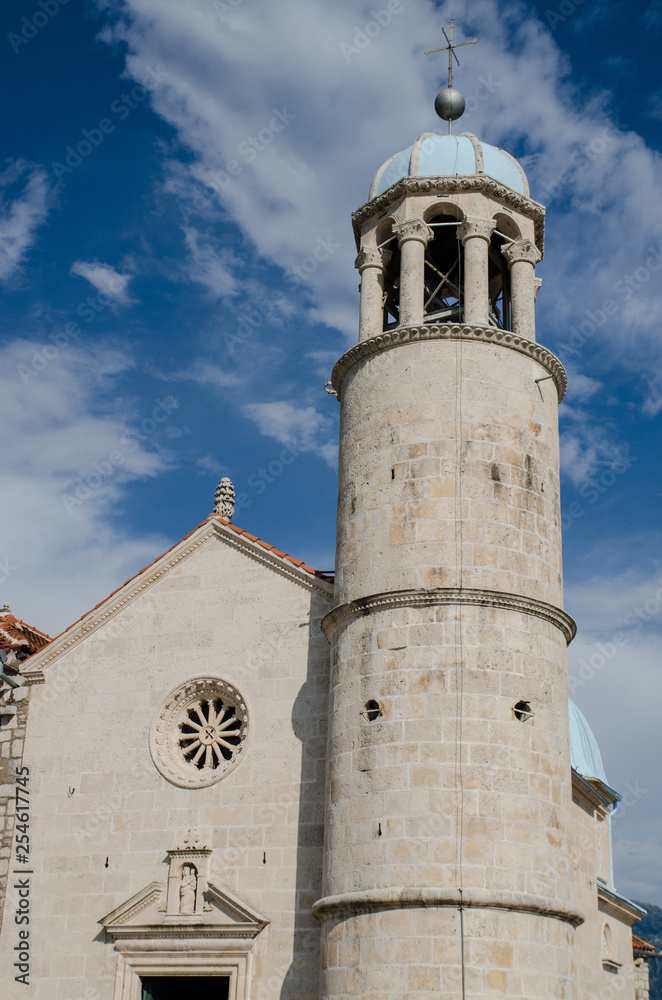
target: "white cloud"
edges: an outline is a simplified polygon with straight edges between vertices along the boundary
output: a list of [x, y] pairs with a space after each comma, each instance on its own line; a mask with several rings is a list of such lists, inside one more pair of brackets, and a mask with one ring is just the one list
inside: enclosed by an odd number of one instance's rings
[[24, 262], [29, 251], [34, 245], [38, 228], [46, 219], [52, 203], [52, 191], [45, 171], [37, 165], [18, 159], [9, 165], [0, 176], [0, 281], [4, 282], [13, 277]]
[[[351, 0], [292, 0], [279, 5], [263, 0], [238, 5], [222, 18], [207, 0], [126, 0], [122, 16], [105, 35], [127, 43], [127, 71], [138, 80], [156, 62], [168, 66], [168, 79], [152, 90], [152, 106], [176, 131], [189, 154], [176, 165], [178, 194], [185, 198], [186, 182], [228, 212], [264, 259], [286, 269], [300, 266], [322, 239], [338, 246], [306, 279], [311, 319], [356, 337], [357, 280], [349, 265], [355, 251], [347, 216], [366, 199], [371, 177], [381, 162], [423, 131], [440, 128], [431, 103], [443, 73], [442, 56], [421, 59], [420, 46], [451, 14], [452, 2], [436, 6], [427, 0], [408, 5], [349, 59], [342, 51], [371, 17]], [[662, 319], [656, 281], [623, 285], [644, 263], [662, 228], [662, 172], [660, 158], [640, 137], [610, 120], [607, 94], [597, 91], [584, 99], [568, 84], [568, 66], [544, 20], [537, 22], [526, 5], [492, 0], [469, 0], [463, 7], [463, 33], [480, 35], [480, 57], [470, 50], [462, 61], [462, 88], [470, 102], [461, 126], [496, 144], [524, 152], [535, 198], [549, 205], [551, 258], [541, 266], [546, 288], [538, 313], [542, 333], [578, 326], [612, 299], [616, 309], [597, 325], [601, 364], [620, 364], [636, 371], [649, 390], [646, 407], [653, 414], [662, 404], [662, 343], [657, 335]], [[223, 260], [217, 273], [213, 254], [199, 262], [198, 278], [215, 294], [231, 294], [234, 289]], [[588, 16], [584, 10], [571, 18], [573, 30]], [[570, 233], [572, 238], [556, 239], [556, 232]]]
[[192, 227], [184, 227], [184, 231], [187, 248], [189, 252], [189, 260], [186, 266], [186, 272], [191, 280], [203, 285], [214, 298], [221, 298], [234, 295], [238, 292], [238, 284], [231, 268], [237, 263], [232, 254], [226, 250], [217, 250], [209, 239], [203, 236], [199, 231]]
[[[307, 304], [310, 318], [356, 338], [358, 294], [349, 213], [366, 200], [371, 176], [384, 160], [424, 131], [440, 129], [431, 104], [444, 72], [442, 55], [423, 59], [420, 51], [449, 19], [453, 3], [411, 3], [348, 61], [341, 49], [370, 18], [370, 8], [348, 0], [250, 0], [222, 19], [208, 0], [125, 0], [120, 17], [105, 37], [126, 43], [128, 74], [142, 81], [147, 65], [167, 64], [169, 76], [152, 94], [152, 106], [175, 130], [187, 153], [175, 166], [179, 204], [194, 205], [199, 192], [230, 217], [264, 261], [288, 271], [310, 258], [320, 239], [337, 245], [297, 287], [298, 305]], [[531, 5], [505, 0], [467, 0], [461, 12], [464, 36], [480, 35], [479, 47], [465, 50], [459, 82], [470, 107], [459, 128], [521, 154], [529, 174], [533, 197], [547, 205], [547, 258], [539, 267], [545, 282], [537, 311], [539, 339], [581, 344], [590, 350], [593, 368], [572, 390], [562, 441], [565, 472], [579, 485], [602, 470], [613, 471], [622, 451], [613, 428], [595, 425], [578, 406], [595, 397], [605, 369], [635, 371], [643, 387], [641, 406], [651, 415], [662, 409], [662, 302], [659, 296], [660, 236], [662, 229], [662, 161], [641, 137], [610, 119], [608, 93], [579, 94], [570, 83], [570, 66], [545, 23], [531, 16]], [[618, 788], [636, 779], [652, 790], [617, 824], [617, 883], [625, 889], [647, 882], [657, 894], [662, 888], [645, 870], [646, 861], [660, 865], [659, 822], [658, 714], [662, 693], [658, 643], [630, 634], [627, 645], [574, 695], [598, 734], [610, 780]], [[246, 405], [244, 410], [263, 434], [289, 446], [335, 460], [330, 424], [314, 407], [287, 401]], [[236, 273], [211, 238], [196, 232], [189, 245], [194, 278], [216, 295], [233, 295]], [[597, 599], [604, 603], [603, 642], [609, 641], [607, 616], [621, 614], [620, 578], [595, 583]], [[569, 30], [585, 33], [591, 18], [615, 17], [617, 5], [600, 4], [567, 18]], [[596, 635], [578, 638], [570, 647], [571, 671], [595, 654]], [[649, 24], [659, 22], [658, 0], [647, 8]], [[258, 336], [249, 341], [253, 355], [259, 354]], [[571, 590], [568, 609], [582, 602]]]
[[566, 365], [569, 380], [568, 389], [564, 402], [563, 412], [567, 411], [568, 407], [578, 402], [583, 402], [591, 398], [603, 387], [601, 382], [597, 379], [579, 373], [572, 370], [571, 366]]
[[627, 444], [615, 439], [617, 432], [606, 424], [600, 424], [589, 414], [582, 410], [577, 410], [564, 406], [560, 412], [564, 418], [564, 426], [560, 434], [561, 473], [570, 480], [576, 488], [590, 483], [594, 476], [605, 476], [612, 485], [616, 477], [621, 475], [631, 467], [638, 457], [630, 455]]
[[607, 576], [598, 575], [574, 585], [565, 587], [566, 600], [573, 609], [572, 613], [582, 623], [583, 629], [596, 633], [619, 629], [624, 625], [628, 628], [637, 628], [636, 635], [642, 632], [644, 627], [662, 629], [662, 566], [659, 574], [653, 577], [634, 571], [624, 572], [617, 576], [613, 575]]
[[126, 306], [132, 303], [127, 289], [133, 275], [126, 273], [120, 273], [110, 265], [97, 261], [88, 261], [78, 260], [72, 264], [70, 272], [85, 279], [90, 282], [100, 295], [110, 300], [109, 304], [120, 306]]
[[224, 388], [236, 385], [239, 381], [236, 375], [226, 371], [219, 365], [209, 360], [197, 359], [186, 368], [179, 369], [171, 372], [151, 371], [154, 376], [166, 382], [191, 381], [199, 385], [203, 385]]
[[133, 364], [126, 354], [97, 345], [93, 353], [69, 344], [44, 368], [24, 381], [20, 370], [30, 371], [35, 350], [43, 354], [44, 345], [19, 339], [0, 350], [0, 388], [6, 432], [0, 436], [0, 461], [3, 471], [3, 516], [0, 522], [0, 565], [10, 567], [10, 573], [0, 572], [0, 603], [8, 599], [18, 616], [55, 635], [172, 543], [150, 532], [137, 538], [111, 518], [131, 481], [157, 476], [172, 465], [170, 454], [162, 447], [156, 427], [166, 427], [176, 411], [176, 400], [166, 397], [156, 419], [152, 419], [158, 401], [144, 413], [114, 399], [115, 378]]
[[244, 414], [254, 421], [262, 435], [274, 438], [279, 442], [298, 452], [310, 452], [321, 458], [332, 468], [336, 467], [338, 447], [332, 419], [321, 414], [312, 406], [299, 407], [289, 401], [246, 404], [243, 408]]
[[662, 696], [660, 637], [662, 630], [662, 575], [650, 578], [597, 577], [580, 587], [567, 588], [565, 606], [580, 624], [579, 634], [569, 648], [569, 693], [584, 712], [600, 746], [608, 782], [624, 797], [613, 826], [616, 887], [630, 897], [655, 902], [662, 898], [662, 838], [660, 834], [659, 805], [662, 794], [662, 772], [659, 767], [659, 707]]

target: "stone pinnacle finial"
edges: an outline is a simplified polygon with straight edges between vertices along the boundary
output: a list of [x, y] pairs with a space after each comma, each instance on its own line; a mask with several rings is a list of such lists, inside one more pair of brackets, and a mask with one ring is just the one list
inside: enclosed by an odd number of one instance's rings
[[220, 481], [216, 490], [215, 497], [215, 505], [214, 512], [227, 520], [231, 521], [234, 514], [235, 496], [234, 488], [230, 479], [224, 476]]

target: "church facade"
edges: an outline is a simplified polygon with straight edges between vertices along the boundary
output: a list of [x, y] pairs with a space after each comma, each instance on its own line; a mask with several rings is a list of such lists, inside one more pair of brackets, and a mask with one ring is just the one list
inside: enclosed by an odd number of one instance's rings
[[521, 1000], [646, 1000], [648, 950], [641, 940], [633, 954], [632, 928], [643, 911], [616, 891], [612, 877], [609, 818], [619, 796], [608, 784], [597, 745], [581, 712], [568, 701], [566, 651], [576, 626], [562, 605], [558, 411], [567, 383], [562, 363], [535, 338], [536, 265], [544, 250], [544, 207], [531, 199], [526, 175], [512, 156], [469, 135], [428, 135], [384, 163], [353, 220], [361, 282], [359, 342], [337, 361], [330, 384], [341, 406], [336, 572], [333, 580], [233, 524], [232, 484], [221, 481], [215, 511], [184, 539], [51, 642], [6, 611], [0, 614], [3, 687], [0, 694], [3, 910], [0, 943], [3, 996], [49, 1000], [169, 1000], [203, 994], [215, 1000], [440, 1000], [514, 998]]

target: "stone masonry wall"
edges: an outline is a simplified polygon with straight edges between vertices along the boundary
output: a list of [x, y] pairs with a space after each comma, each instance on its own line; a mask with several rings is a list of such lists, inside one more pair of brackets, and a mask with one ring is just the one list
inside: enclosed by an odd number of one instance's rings
[[[630, 925], [622, 921], [613, 913], [607, 914], [600, 909], [598, 899], [598, 873], [597, 820], [594, 808], [579, 788], [573, 792], [572, 816], [573, 874], [573, 900], [584, 915], [585, 921], [575, 930], [572, 954], [575, 973], [575, 989], [580, 1000], [635, 1000], [636, 972], [632, 956], [632, 930]], [[613, 957], [620, 967], [616, 973], [602, 966], [602, 937], [605, 924], [609, 925], [613, 946]]]
[[635, 961], [635, 1000], [649, 1000], [649, 969], [648, 962], [644, 959], [640, 958]]
[[[341, 412], [336, 603], [398, 589], [461, 586], [509, 592], [562, 607], [562, 593], [557, 398], [553, 382], [546, 382], [542, 400], [534, 379], [547, 374], [534, 360], [506, 348], [477, 342], [422, 341], [385, 351], [357, 365], [343, 383]], [[458, 471], [458, 434], [461, 442], [460, 467]]]
[[[317, 1000], [320, 928], [310, 911], [321, 890], [328, 671], [328, 645], [318, 623], [330, 606], [324, 596], [215, 537], [198, 548], [112, 618], [46, 668], [46, 683], [32, 688], [24, 758], [31, 772], [33, 866], [31, 935], [32, 961], [29, 989], [10, 976], [17, 929], [7, 920], [0, 936], [1, 997], [28, 1000], [113, 1000], [118, 958], [97, 921], [154, 881], [165, 883], [167, 854], [193, 826], [211, 846], [210, 881], [234, 894], [270, 922], [254, 943], [251, 1000], [274, 1000], [284, 994], [295, 1000]], [[164, 778], [153, 764], [149, 747], [150, 728], [168, 693], [190, 678], [209, 675], [221, 678], [238, 688], [247, 705], [251, 733], [239, 764], [218, 783], [193, 789], [179, 787]], [[9, 907], [16, 904], [10, 888]]]
[[17, 701], [12, 698], [10, 704], [16, 705], [16, 714], [0, 717], [0, 932], [3, 924], [5, 895], [11, 859], [11, 850], [14, 830], [15, 804], [15, 773], [21, 768], [23, 759], [24, 740], [29, 704], [29, 689], [18, 689], [21, 693]]

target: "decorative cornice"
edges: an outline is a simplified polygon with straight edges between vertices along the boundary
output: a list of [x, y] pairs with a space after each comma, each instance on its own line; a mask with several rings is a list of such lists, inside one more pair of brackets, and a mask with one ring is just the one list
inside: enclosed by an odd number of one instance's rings
[[[44, 682], [43, 670], [63, 653], [68, 651], [130, 604], [144, 592], [166, 575], [169, 571], [210, 540], [212, 534], [203, 528], [204, 534], [187, 540], [187, 544], [167, 558], [163, 557], [148, 571], [125, 584], [114, 598], [107, 598], [96, 613], [92, 611], [57, 638], [40, 653], [35, 654], [31, 659], [35, 663], [23, 673], [27, 684]], [[217, 522], [206, 522], [211, 525]]]
[[465, 325], [426, 325], [418, 327], [403, 327], [386, 331], [355, 345], [340, 358], [333, 369], [331, 381], [339, 400], [344, 379], [356, 364], [385, 350], [420, 341], [445, 340], [461, 340], [499, 345], [528, 356], [539, 363], [554, 378], [559, 402], [563, 399], [567, 388], [567, 375], [563, 366], [556, 356], [540, 344], [496, 327], [480, 327]]
[[602, 883], [598, 880], [597, 889], [598, 904], [600, 909], [616, 917], [631, 926], [645, 915], [646, 910]]
[[293, 563], [252, 542], [245, 534], [236, 534], [228, 527], [217, 521], [212, 521], [216, 534], [229, 544], [270, 568], [328, 599], [333, 592], [333, 584], [325, 581], [300, 568]]
[[44, 683], [45, 677], [43, 670], [63, 653], [68, 651], [144, 593], [200, 547], [216, 537], [273, 570], [323, 597], [329, 601], [333, 593], [333, 585], [301, 569], [296, 565], [253, 543], [246, 535], [237, 533], [222, 523], [213, 519], [205, 522], [181, 543], [127, 583], [107, 599], [37, 653], [31, 657], [22, 675], [27, 685]]
[[588, 779], [579, 773], [575, 768], [571, 768], [573, 794], [584, 799], [591, 807], [599, 811], [606, 816], [616, 805], [621, 799], [620, 795], [599, 779]]
[[244, 926], [238, 924], [227, 928], [223, 927], [215, 927], [199, 922], [190, 925], [178, 924], [167, 927], [161, 924], [147, 925], [138, 928], [130, 926], [125, 928], [119, 927], [106, 928], [106, 932], [111, 940], [152, 940], [195, 939], [216, 940], [220, 939], [243, 940], [253, 940], [259, 932], [252, 925]]
[[154, 881], [98, 921], [106, 928], [112, 925], [123, 925], [151, 905], [158, 901], [164, 893], [164, 884]]
[[[228, 938], [247, 939], [254, 938], [271, 922], [258, 913], [251, 910], [228, 892], [220, 889], [210, 883], [205, 894], [208, 901], [216, 904], [216, 909], [210, 917], [210, 909], [204, 914], [165, 916], [159, 922], [139, 924], [131, 923], [142, 912], [165, 894], [165, 888], [161, 883], [154, 882], [97, 922], [104, 927], [110, 939], [203, 938]], [[219, 917], [225, 921], [219, 922]]]
[[400, 590], [372, 595], [337, 606], [322, 619], [321, 627], [329, 640], [336, 629], [346, 621], [369, 614], [401, 607], [429, 607], [443, 605], [465, 605], [493, 607], [530, 615], [546, 620], [559, 629], [569, 644], [576, 634], [576, 623], [565, 611], [547, 603], [519, 595], [495, 591], [469, 588], [436, 588], [431, 590], [422, 589]]
[[541, 255], [537, 247], [529, 240], [518, 240], [502, 248], [502, 254], [507, 261], [510, 267], [517, 262], [523, 261], [535, 266], [541, 259]]
[[397, 238], [399, 247], [405, 242], [411, 240], [419, 242], [426, 246], [434, 235], [433, 230], [421, 219], [411, 219], [394, 225], [392, 231], [393, 235]]
[[472, 191], [484, 191], [510, 206], [520, 211], [534, 222], [536, 243], [541, 253], [544, 253], [544, 227], [545, 211], [544, 206], [500, 183], [487, 175], [472, 175], [460, 177], [406, 177], [402, 178], [382, 193], [361, 206], [352, 214], [352, 218], [357, 248], [360, 244], [361, 231], [363, 224], [377, 214], [387, 209], [406, 194], [429, 193], [450, 193], [457, 194]]
[[332, 914], [345, 911], [350, 912], [389, 909], [440, 907], [501, 909], [535, 914], [569, 923], [574, 927], [581, 925], [586, 919], [580, 910], [552, 902], [548, 898], [531, 894], [492, 889], [485, 890], [475, 889], [460, 891], [452, 888], [446, 889], [435, 887], [394, 887], [390, 888], [350, 892], [323, 898], [313, 904], [312, 913], [320, 921]]

